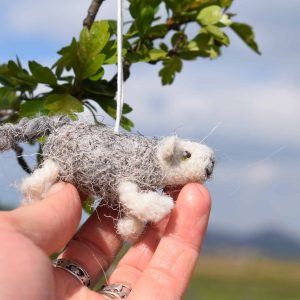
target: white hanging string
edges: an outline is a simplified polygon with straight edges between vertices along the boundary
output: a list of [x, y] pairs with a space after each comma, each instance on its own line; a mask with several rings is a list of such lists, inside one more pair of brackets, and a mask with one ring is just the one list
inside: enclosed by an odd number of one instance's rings
[[115, 125], [114, 130], [115, 133], [119, 133], [120, 124], [121, 120], [123, 107], [124, 97], [124, 90], [123, 69], [123, 59], [122, 55], [123, 41], [123, 4], [122, 0], [117, 0], [118, 2], [117, 23], [117, 108]]

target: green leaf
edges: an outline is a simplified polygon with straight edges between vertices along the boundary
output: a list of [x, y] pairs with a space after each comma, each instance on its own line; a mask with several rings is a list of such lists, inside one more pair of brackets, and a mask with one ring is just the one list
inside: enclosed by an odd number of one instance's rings
[[134, 126], [134, 124], [131, 120], [126, 117], [122, 116], [121, 121], [120, 123], [123, 128], [129, 131], [131, 131]]
[[19, 102], [19, 99], [15, 91], [5, 87], [0, 87], [0, 110], [3, 109], [16, 109]]
[[[117, 104], [115, 100], [112, 98], [107, 97], [103, 97], [101, 98], [97, 98], [99, 99], [95, 100], [102, 108], [104, 110], [110, 113], [108, 114], [114, 118], [115, 118], [117, 108]], [[132, 110], [132, 108], [126, 103], [124, 103], [122, 111], [122, 114], [127, 114], [131, 112]]]
[[[196, 51], [197, 50], [199, 50], [206, 51], [210, 46], [211, 36], [209, 34], [205, 33], [201, 33], [197, 35], [191, 42], [195, 42], [197, 47]], [[189, 44], [190, 46], [191, 48], [191, 44]]]
[[110, 31], [109, 33], [110, 28], [110, 24], [112, 24], [111, 22], [105, 21], [98, 21], [94, 22], [90, 30], [91, 40], [97, 45], [98, 43], [97, 52], [101, 52], [107, 43], [110, 37]]
[[197, 21], [201, 23], [203, 25], [213, 25], [217, 23], [221, 20], [222, 16], [222, 11], [220, 6], [215, 5], [211, 5], [202, 9], [199, 13], [197, 17]]
[[[99, 95], [107, 97], [114, 98], [116, 93], [115, 87], [105, 80], [91, 81], [93, 80], [84, 80], [83, 83], [83, 88], [85, 92], [92, 94]], [[90, 97], [92, 95], [86, 95], [85, 99], [86, 98]]]
[[186, 50], [182, 50], [181, 52], [180, 50], [180, 55], [179, 55], [181, 59], [191, 61], [197, 59], [199, 57], [205, 57], [203, 58], [209, 57], [209, 56], [208, 52], [199, 51], [194, 50], [190, 51]]
[[89, 31], [86, 27], [81, 30], [80, 38], [78, 44], [78, 50], [75, 57], [73, 57], [73, 66], [75, 73], [78, 78], [82, 80], [94, 75], [100, 69], [103, 64], [105, 60], [106, 55], [101, 52], [107, 44], [110, 37], [109, 27], [109, 23], [106, 21], [97, 21], [96, 23], [95, 21]]
[[116, 64], [117, 62], [117, 41], [115, 40], [110, 40], [112, 41], [108, 41], [106, 45], [102, 51], [105, 55], [105, 59], [104, 64]]
[[75, 38], [73, 38], [70, 45], [62, 48], [62, 49], [57, 52], [57, 53], [62, 56], [55, 62], [55, 64], [51, 67], [56, 69], [55, 72], [58, 78], [61, 76], [64, 69], [68, 71], [73, 67], [74, 71], [75, 71], [74, 65], [76, 64], [77, 50], [77, 42]]
[[90, 60], [88, 65], [85, 66], [81, 75], [81, 78], [84, 79], [91, 77], [98, 71], [99, 71], [104, 62], [105, 58], [105, 55], [103, 54], [98, 54], [95, 58]]
[[51, 115], [62, 114], [73, 116], [75, 111], [76, 112], [83, 112], [84, 108], [82, 103], [76, 98], [68, 94], [52, 94], [47, 97], [44, 105], [47, 110], [49, 110]]
[[82, 208], [86, 211], [85, 212], [91, 215], [94, 211], [93, 205], [96, 199], [93, 197], [92, 196], [88, 196], [83, 202], [82, 204]]
[[165, 36], [168, 32], [168, 28], [167, 24], [159, 24], [150, 28], [147, 33], [147, 38], [152, 39], [164, 38]]
[[126, 55], [126, 61], [127, 59], [129, 63], [146, 62], [147, 62], [151, 59], [149, 57], [144, 55], [144, 54], [137, 53], [132, 52], [128, 52]]
[[179, 54], [182, 59], [189, 60], [193, 60], [200, 56], [201, 57], [210, 57], [210, 53], [212, 45], [211, 40], [212, 40], [211, 35], [207, 33], [202, 32], [199, 34], [190, 41], [185, 48], [180, 51]]
[[159, 75], [161, 77], [163, 85], [170, 84], [174, 81], [176, 73], [181, 71], [182, 67], [182, 62], [180, 58], [176, 56], [172, 56], [171, 58], [167, 59], [163, 62], [163, 66], [165, 66], [160, 70]]
[[211, 59], [214, 59], [220, 56], [221, 54], [220, 47], [216, 46], [212, 46], [209, 50], [208, 52]]
[[40, 115], [46, 115], [48, 114], [48, 110], [44, 107], [45, 102], [44, 99], [36, 99], [32, 100], [23, 102], [20, 106], [19, 112], [20, 116], [25, 117], [34, 117]]
[[11, 76], [8, 66], [8, 64], [4, 64], [0, 65], [0, 84], [4, 85], [6, 87], [10, 87], [8, 88], [14, 89], [18, 83], [17, 84], [17, 80]]
[[257, 44], [255, 40], [255, 35], [253, 30], [251, 26], [247, 25], [248, 24], [234, 22], [231, 26], [230, 26], [237, 35], [249, 46], [252, 50], [258, 54], [262, 54], [261, 53]]
[[160, 49], [153, 49], [149, 51], [149, 55], [151, 60], [155, 61], [165, 58], [167, 56], [167, 52], [164, 51]]
[[116, 34], [117, 30], [117, 21], [115, 20], [106, 20], [107, 24], [108, 23], [110, 35], [111, 36], [115, 34]]
[[225, 26], [230, 26], [233, 22], [228, 16], [227, 14], [224, 14], [220, 20], [219, 23]]
[[210, 26], [206, 26], [205, 29], [202, 30], [205, 31], [211, 34], [216, 40], [220, 42], [226, 46], [228, 46], [230, 43], [230, 41], [227, 35], [218, 27], [213, 25], [208, 25]]
[[90, 80], [93, 81], [97, 81], [103, 77], [105, 72], [103, 68], [100, 68], [95, 74], [95, 75], [89, 77]]
[[147, 62], [150, 60], [149, 55], [149, 50], [146, 45], [142, 44], [136, 51], [137, 52], [132, 52], [128, 51], [126, 54], [126, 59], [128, 59], [130, 63], [135, 62]]
[[139, 4], [138, 0], [131, 0], [130, 2], [129, 11], [132, 17], [135, 19], [137, 14], [139, 10]]
[[155, 10], [150, 6], [146, 6], [141, 9], [139, 14], [135, 21], [136, 27], [138, 31], [140, 36], [143, 37], [147, 32], [150, 28], [152, 23], [154, 20]]
[[[68, 71], [72, 68], [78, 80], [82, 80], [98, 74], [100, 69], [106, 58], [105, 53], [101, 53], [108, 42], [110, 37], [110, 27], [114, 23], [111, 21], [95, 21], [90, 29], [84, 27], [80, 33], [80, 37], [78, 43], [74, 37], [70, 45], [61, 49], [58, 53], [62, 56], [55, 64], [56, 74], [60, 77], [64, 69]], [[111, 53], [109, 53], [110, 57]]]
[[23, 71], [23, 69], [18, 66], [14, 61], [10, 60], [7, 65], [11, 75], [17, 75], [18, 73]]
[[[112, 98], [106, 97], [101, 97], [100, 98], [96, 98], [92, 99], [95, 100], [106, 113], [110, 116], [115, 119], [116, 117], [116, 113], [117, 105], [116, 101]], [[121, 126], [125, 129], [130, 131], [134, 125], [133, 122], [124, 116], [122, 116], [121, 121]], [[133, 110], [132, 109], [128, 104], [124, 103], [122, 113], [125, 114], [129, 113]]]
[[51, 85], [55, 85], [57, 82], [56, 78], [52, 71], [47, 67], [45, 67], [34, 61], [29, 61], [28, 63], [30, 71], [36, 80], [37, 82]]
[[85, 58], [92, 57], [100, 53], [107, 43], [110, 37], [109, 28], [109, 23], [106, 21], [98, 21], [94, 22], [89, 31], [85, 26], [82, 30], [80, 34], [79, 45], [79, 56], [84, 59]]
[[169, 51], [168, 47], [165, 43], [161, 42], [159, 45], [160, 49], [164, 50], [162, 51], [168, 52]]
[[16, 91], [22, 91], [20, 92], [28, 91], [33, 92], [37, 85], [37, 82], [35, 78], [29, 74], [27, 70], [23, 69], [13, 61], [10, 60], [7, 64], [0, 65], [0, 83], [7, 87], [11, 87], [10, 88], [15, 90]]
[[132, 108], [129, 104], [125, 103], [124, 103], [122, 111], [122, 114], [127, 114], [131, 112], [132, 112], [133, 109]]
[[181, 9], [180, 13], [184, 14], [185, 12], [185, 11], [193, 13], [195, 10], [198, 11], [202, 8], [209, 5], [217, 4], [219, 2], [216, 0], [185, 0], [187, 1], [181, 0], [183, 1], [176, 1], [179, 2], [186, 2], [183, 8], [184, 9]]
[[177, 12], [180, 11], [181, 7], [182, 4], [180, 2], [182, 1], [174, 0], [167, 0], [163, 1], [166, 3], [168, 9], [169, 7], [173, 12]]
[[233, 1], [234, 0], [218, 0], [220, 1], [220, 5], [225, 8], [228, 8], [232, 5]]

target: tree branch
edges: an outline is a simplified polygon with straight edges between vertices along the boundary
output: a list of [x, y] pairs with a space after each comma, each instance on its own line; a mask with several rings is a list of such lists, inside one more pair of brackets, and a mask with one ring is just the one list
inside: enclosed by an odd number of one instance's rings
[[181, 34], [175, 44], [173, 48], [174, 49], [171, 49], [168, 53], [169, 56], [172, 56], [176, 54], [179, 48], [181, 42], [182, 42], [184, 38], [184, 34]]
[[23, 148], [17, 144], [15, 144], [13, 148], [16, 154], [17, 160], [19, 164], [22, 168], [23, 170], [29, 174], [33, 173], [32, 172], [31, 168], [29, 167], [27, 163], [24, 159], [22, 155], [23, 153]]
[[105, 0], [93, 0], [89, 7], [87, 16], [86, 17], [83, 22], [83, 26], [87, 27], [89, 30], [92, 25], [98, 12], [101, 5], [104, 1]]

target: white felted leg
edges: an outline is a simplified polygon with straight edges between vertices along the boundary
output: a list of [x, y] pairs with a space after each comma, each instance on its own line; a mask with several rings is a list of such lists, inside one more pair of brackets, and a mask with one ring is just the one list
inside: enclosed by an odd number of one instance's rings
[[174, 206], [174, 203], [172, 198], [166, 195], [161, 195], [156, 192], [139, 192], [137, 184], [130, 182], [124, 182], [119, 185], [118, 191], [120, 203], [128, 210], [130, 214], [136, 217], [140, 220], [144, 222], [146, 221], [157, 222], [164, 218], [165, 216], [169, 214]]
[[49, 189], [57, 180], [59, 173], [59, 166], [53, 161], [49, 159], [43, 162], [41, 168], [35, 170], [32, 175], [24, 179], [21, 185], [20, 189], [24, 196], [23, 204], [26, 204], [43, 199]]
[[128, 215], [118, 220], [117, 227], [117, 233], [121, 236], [123, 240], [132, 241], [138, 240], [137, 239], [143, 232], [146, 224], [135, 217], [130, 215]]

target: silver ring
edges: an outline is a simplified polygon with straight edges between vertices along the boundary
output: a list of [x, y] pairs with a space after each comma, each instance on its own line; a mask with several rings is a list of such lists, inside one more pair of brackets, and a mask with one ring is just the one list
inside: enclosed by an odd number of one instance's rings
[[108, 299], [123, 299], [127, 298], [131, 291], [131, 288], [124, 284], [119, 283], [115, 283], [115, 284], [106, 285], [102, 286], [102, 287], [98, 292]]
[[71, 274], [80, 281], [82, 285], [89, 287], [91, 286], [91, 280], [89, 275], [83, 267], [76, 262], [74, 261], [63, 259], [56, 259], [52, 261], [52, 265], [57, 268], [60, 268], [66, 271]]

